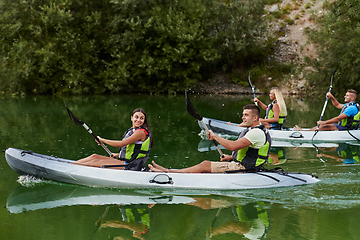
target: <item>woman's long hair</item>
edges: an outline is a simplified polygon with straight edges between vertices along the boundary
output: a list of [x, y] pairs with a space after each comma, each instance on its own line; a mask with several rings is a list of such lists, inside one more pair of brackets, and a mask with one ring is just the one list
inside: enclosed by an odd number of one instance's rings
[[277, 103], [279, 106], [280, 110], [280, 114], [284, 114], [282, 115], [287, 116], [287, 110], [285, 102], [282, 94], [279, 88], [277, 87], [273, 87], [271, 90], [274, 92]]
[[144, 126], [145, 129], [150, 133], [151, 133], [151, 143], [150, 145], [152, 149], [153, 145], [153, 136], [149, 125], [147, 116], [145, 112], [142, 108], [136, 108], [132, 113], [131, 117], [132, 116], [137, 112], [140, 112], [144, 114], [145, 118], [144, 122], [142, 126]]

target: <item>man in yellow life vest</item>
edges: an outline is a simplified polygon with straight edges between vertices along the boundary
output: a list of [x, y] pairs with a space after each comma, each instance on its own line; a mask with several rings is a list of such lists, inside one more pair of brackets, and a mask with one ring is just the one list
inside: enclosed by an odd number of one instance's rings
[[232, 155], [225, 155], [220, 157], [221, 162], [208, 161], [204, 161], [192, 167], [181, 169], [168, 169], [161, 166], [152, 161], [152, 165], [148, 164], [151, 171], [162, 172], [202, 173], [220, 173], [228, 171], [255, 170], [264, 164], [268, 158], [271, 145], [271, 140], [270, 135], [267, 130], [263, 125], [260, 126], [259, 117], [260, 119], [260, 109], [255, 104], [251, 104], [244, 106], [243, 111], [241, 127], [246, 127], [246, 129], [241, 133], [236, 141], [225, 139], [217, 135], [210, 130], [207, 137], [211, 140], [215, 140], [228, 150], [233, 151]]

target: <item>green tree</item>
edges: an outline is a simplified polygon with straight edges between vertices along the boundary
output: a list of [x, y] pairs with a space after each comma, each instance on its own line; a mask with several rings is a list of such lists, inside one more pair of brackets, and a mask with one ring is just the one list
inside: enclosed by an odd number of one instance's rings
[[267, 29], [267, 25], [265, 21], [264, 6], [263, 1], [255, 0], [253, 1], [230, 1], [226, 4], [216, 4], [211, 8], [213, 12], [208, 12], [208, 20], [211, 24], [212, 34], [215, 41], [213, 45], [218, 51], [221, 57], [217, 64], [225, 70], [231, 71], [242, 66], [244, 67], [248, 67], [253, 64], [256, 64], [269, 54], [270, 50], [269, 46], [270, 44]]
[[360, 90], [360, 33], [360, 0], [344, 0], [340, 1], [326, 1], [324, 4], [326, 10], [325, 14], [317, 18], [318, 28], [312, 31], [308, 31], [312, 41], [317, 44], [319, 57], [309, 62], [316, 68], [316, 73], [309, 75], [310, 82], [317, 85], [323, 85], [328, 86], [330, 77], [334, 70], [338, 69], [333, 82], [334, 88], [336, 88], [338, 94], [344, 94], [347, 89], [353, 89]]
[[10, 91], [30, 93], [48, 94], [71, 93], [87, 93], [99, 91], [96, 87], [101, 81], [99, 74], [105, 69], [102, 60], [107, 51], [103, 47], [103, 39], [106, 39], [106, 32], [104, 28], [108, 15], [106, 10], [101, 12], [96, 10], [102, 9], [104, 3], [93, 1], [87, 2], [74, 0], [70, 1], [65, 0], [45, 1], [39, 0], [25, 1], [13, 0], [9, 1], [3, 0], [1, 7], [1, 67], [6, 70], [7, 79], [2, 79], [3, 83]]
[[124, 88], [126, 84], [129, 88], [146, 89], [157, 91], [167, 90], [171, 91], [182, 89], [201, 77], [200, 70], [203, 65], [218, 58], [218, 52], [212, 47], [213, 42], [204, 23], [204, 16], [207, 9], [200, 0], [176, 0], [172, 1], [162, 0], [145, 1], [135, 0], [130, 2], [126, 1], [113, 2], [116, 10], [116, 15], [111, 23], [112, 36], [109, 42], [113, 59], [108, 64], [108, 69], [106, 73], [106, 86], [110, 89]]
[[113, 93], [133, 91], [164, 92], [182, 90], [189, 87], [197, 80], [206, 79], [213, 73], [223, 69], [229, 71], [242, 65], [261, 60], [266, 54], [266, 25], [263, 19], [263, 0], [230, 0], [222, 2], [217, 0], [147, 0], [103, 0], [99, 1], [61, 0], [33, 0], [29, 1], [11, 0], [2, 0], [0, 7], [0, 73], [2, 77], [0, 83], [1, 91], [46, 94], [72, 94]]

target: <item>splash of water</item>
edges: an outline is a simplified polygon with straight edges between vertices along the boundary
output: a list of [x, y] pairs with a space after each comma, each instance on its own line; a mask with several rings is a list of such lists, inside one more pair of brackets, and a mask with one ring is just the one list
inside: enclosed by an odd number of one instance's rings
[[38, 184], [41, 183], [45, 182], [46, 181], [39, 178], [37, 178], [33, 176], [26, 175], [22, 175], [20, 176], [19, 177], [17, 181], [19, 183], [23, 186], [28, 187], [33, 187]]

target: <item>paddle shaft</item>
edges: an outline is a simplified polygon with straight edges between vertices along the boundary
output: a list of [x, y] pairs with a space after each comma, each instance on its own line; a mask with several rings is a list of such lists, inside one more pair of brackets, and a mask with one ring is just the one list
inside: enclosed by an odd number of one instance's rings
[[[256, 97], [254, 87], [251, 82], [250, 77], [250, 71], [249, 74], [248, 79], [250, 86], [251, 86], [254, 98], [255, 100]], [[258, 104], [259, 103], [255, 102], [255, 105], [258, 106]]]
[[[319, 154], [319, 150], [317, 146], [314, 144], [312, 144], [316, 150], [317, 156]], [[319, 155], [318, 158], [319, 158], [321, 162], [326, 163]]]
[[95, 139], [103, 148], [109, 155], [111, 157], [113, 157], [113, 155], [112, 153], [99, 139], [86, 124], [76, 117], [70, 110], [67, 106], [65, 100], [64, 102], [65, 106], [67, 110], [69, 116], [72, 121], [77, 125], [83, 126]]
[[319, 121], [321, 121], [325, 111], [329, 97], [326, 97], [326, 100], [324, 105], [322, 111]]
[[212, 229], [214, 228], [215, 224], [215, 223], [217, 219], [220, 214], [222, 208], [219, 208], [216, 214], [214, 219], [213, 219], [212, 223], [207, 232], [205, 240], [206, 238], [206, 240], [210, 239]]
[[[214, 144], [222, 158], [224, 157], [224, 155], [218, 145], [216, 141], [214, 139], [212, 140]], [[205, 129], [206, 133], [209, 133], [209, 130], [203, 120], [201, 120], [203, 119], [199, 120], [202, 124]]]
[[[319, 122], [320, 121], [321, 121], [325, 111], [329, 97], [327, 95], [326, 100], [323, 107], [320, 118]], [[336, 74], [337, 69], [336, 68], [332, 75], [331, 79], [331, 83], [328, 91], [330, 93], [332, 89], [332, 83], [335, 72]], [[319, 127], [319, 125], [317, 125], [317, 127], [316, 131], [318, 131]]]
[[[187, 92], [185, 91], [186, 104], [186, 108], [189, 114], [202, 123], [202, 124], [205, 129], [207, 134], [209, 133], [209, 130], [206, 125], [202, 119], [203, 119], [203, 117], [199, 115], [193, 104], [192, 104], [190, 100], [187, 96]], [[218, 146], [217, 142], [214, 139], [213, 142], [214, 144], [223, 159], [225, 157], [222, 152]]]
[[113, 157], [113, 155], [111, 151], [102, 143], [99, 139], [92, 131], [84, 122], [82, 126], [95, 138], [95, 139], [104, 149], [109, 155], [111, 157]]

